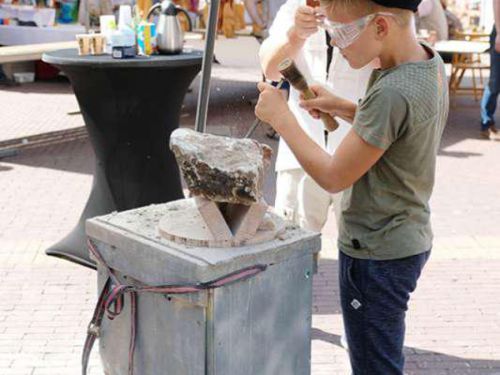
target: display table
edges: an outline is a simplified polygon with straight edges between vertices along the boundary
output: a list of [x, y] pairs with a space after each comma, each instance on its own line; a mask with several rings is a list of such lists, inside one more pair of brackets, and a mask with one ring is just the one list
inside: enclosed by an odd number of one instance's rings
[[70, 79], [82, 113], [96, 157], [93, 186], [87, 203], [75, 229], [60, 242], [47, 250], [47, 254], [62, 257], [93, 268], [94, 264], [89, 258], [85, 235], [85, 220], [95, 216], [178, 199], [183, 196], [176, 161], [168, 146], [170, 134], [178, 125], [182, 103], [188, 87], [201, 68], [202, 51], [193, 51], [171, 56], [157, 56], [120, 60], [113, 59], [109, 56], [78, 56], [76, 50], [71, 49], [52, 52], [43, 55], [43, 60], [61, 69]]

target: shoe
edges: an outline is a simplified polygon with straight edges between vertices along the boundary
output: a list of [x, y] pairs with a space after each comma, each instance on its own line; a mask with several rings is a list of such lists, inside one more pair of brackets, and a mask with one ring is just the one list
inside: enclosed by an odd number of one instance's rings
[[500, 133], [496, 127], [492, 125], [489, 130], [490, 130], [490, 139], [497, 141], [500, 141]]
[[483, 139], [488, 139], [489, 141], [490, 137], [490, 129], [485, 129], [487, 130], [481, 130], [480, 133], [480, 137]]

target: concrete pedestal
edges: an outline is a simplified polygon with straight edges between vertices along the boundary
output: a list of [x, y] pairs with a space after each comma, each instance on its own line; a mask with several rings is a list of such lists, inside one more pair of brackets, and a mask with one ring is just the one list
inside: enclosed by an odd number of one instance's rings
[[[143, 284], [154, 285], [207, 282], [243, 268], [259, 264], [268, 265], [267, 269], [252, 278], [219, 288], [189, 295], [164, 295], [143, 293], [138, 296], [137, 315], [137, 333], [134, 368], [134, 374], [167, 375], [306, 375], [310, 374], [312, 281], [315, 254], [320, 250], [320, 235], [291, 226], [278, 238], [261, 244], [230, 248], [200, 248], [170, 242], [158, 235], [157, 226], [165, 211], [165, 203], [95, 218], [87, 221], [87, 232], [109, 267], [115, 270], [121, 282], [129, 284]], [[112, 321], [105, 319], [101, 327], [100, 352], [106, 375], [127, 375], [130, 324], [129, 301], [126, 296], [124, 311]], [[107, 277], [102, 268], [98, 265], [98, 284], [101, 289]]]

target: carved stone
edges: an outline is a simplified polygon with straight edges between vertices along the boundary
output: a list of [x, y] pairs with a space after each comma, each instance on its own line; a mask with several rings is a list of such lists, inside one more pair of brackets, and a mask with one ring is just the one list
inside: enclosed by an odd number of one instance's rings
[[271, 148], [250, 139], [236, 139], [202, 133], [183, 128], [175, 130], [170, 137], [170, 147], [176, 157], [179, 166], [189, 190], [195, 196], [202, 196], [213, 201], [249, 205], [259, 202], [263, 196], [263, 186], [265, 171], [270, 163], [272, 152]]

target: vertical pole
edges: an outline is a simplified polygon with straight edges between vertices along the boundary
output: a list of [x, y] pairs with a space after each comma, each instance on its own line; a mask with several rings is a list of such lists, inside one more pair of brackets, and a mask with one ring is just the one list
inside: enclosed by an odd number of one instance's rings
[[214, 51], [214, 45], [217, 32], [218, 15], [220, 0], [210, 0], [210, 5], [206, 35], [206, 40], [202, 65], [201, 80], [198, 101], [196, 119], [196, 130], [200, 132], [205, 132], [206, 128], [207, 112], [209, 99], [211, 71]]
[[84, 0], [84, 4], [85, 18], [84, 20], [85, 24], [85, 33], [89, 33], [90, 29], [90, 23], [89, 4], [89, 0]]

